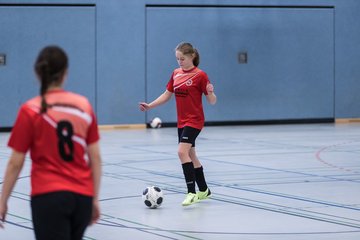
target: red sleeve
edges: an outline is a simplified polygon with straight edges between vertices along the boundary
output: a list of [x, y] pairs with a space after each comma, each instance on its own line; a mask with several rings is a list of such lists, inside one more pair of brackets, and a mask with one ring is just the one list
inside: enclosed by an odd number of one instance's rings
[[34, 133], [33, 120], [32, 122], [31, 112], [28, 110], [24, 104], [20, 109], [9, 139], [8, 144], [9, 147], [15, 150], [20, 152], [25, 153], [28, 151], [31, 146]]
[[167, 84], [166, 88], [168, 91], [173, 93], [174, 92], [173, 88], [175, 88], [173, 86], [174, 82], [173, 78], [174, 72], [173, 72], [169, 81]]
[[96, 117], [94, 113], [92, 111], [92, 117], [93, 121], [92, 121], [90, 126], [89, 127], [87, 136], [86, 141], [88, 145], [89, 145], [96, 142], [100, 139], [98, 128]]

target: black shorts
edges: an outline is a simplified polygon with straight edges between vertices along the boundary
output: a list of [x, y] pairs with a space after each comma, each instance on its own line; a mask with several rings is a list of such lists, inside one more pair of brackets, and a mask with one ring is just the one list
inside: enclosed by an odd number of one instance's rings
[[195, 141], [197, 137], [201, 131], [201, 130], [187, 126], [183, 127], [185, 128], [178, 128], [178, 142], [188, 143], [192, 144], [192, 147], [195, 147]]
[[32, 217], [35, 235], [37, 240], [82, 240], [84, 233], [91, 220], [92, 212], [92, 197], [82, 195], [71, 192], [62, 191], [60, 192], [55, 192], [33, 196], [31, 200]]

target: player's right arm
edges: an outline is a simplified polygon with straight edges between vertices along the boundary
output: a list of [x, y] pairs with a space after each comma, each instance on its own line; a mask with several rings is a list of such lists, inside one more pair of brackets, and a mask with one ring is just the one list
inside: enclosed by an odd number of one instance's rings
[[94, 192], [93, 203], [92, 218], [90, 224], [95, 223], [100, 217], [99, 196], [100, 181], [102, 172], [100, 151], [99, 142], [91, 143], [88, 147], [88, 152], [90, 161], [90, 165], [92, 170], [92, 174], [94, 185]]
[[150, 103], [140, 102], [139, 105], [139, 109], [142, 111], [146, 111], [150, 109], [154, 108], [165, 103], [171, 99], [172, 94], [173, 93], [165, 89], [165, 92], [163, 93], [156, 99]]

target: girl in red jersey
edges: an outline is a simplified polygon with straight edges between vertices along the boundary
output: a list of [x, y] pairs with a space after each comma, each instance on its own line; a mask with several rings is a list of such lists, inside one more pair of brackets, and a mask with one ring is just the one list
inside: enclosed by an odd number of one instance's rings
[[[99, 151], [99, 136], [96, 119], [92, 107], [86, 98], [80, 95], [66, 91], [62, 87], [67, 75], [68, 59], [65, 52], [57, 46], [48, 46], [41, 51], [35, 63], [35, 71], [41, 84], [40, 95], [31, 99], [21, 106], [7, 146], [13, 149], [5, 173], [0, 200], [0, 220], [4, 222], [8, 210], [7, 203], [25, 160], [25, 155], [29, 150], [32, 162], [31, 175], [31, 201], [32, 217], [35, 235], [37, 240], [81, 240], [88, 225], [98, 220], [100, 214], [98, 197], [101, 172], [101, 159]], [[0, 228], [4, 225], [0, 223]]]
[[[187, 206], [206, 198], [210, 197], [211, 192], [206, 183], [202, 166], [196, 154], [195, 147], [195, 141], [204, 125], [204, 113], [202, 103], [202, 94], [205, 94], [207, 101], [212, 105], [216, 103], [217, 98], [214, 92], [214, 88], [208, 78], [206, 73], [198, 68], [200, 57], [198, 51], [189, 43], [180, 43], [175, 50], [176, 59], [180, 67], [174, 70], [168, 83], [165, 92], [156, 99], [150, 103], [140, 102], [139, 107], [141, 111], [146, 111], [165, 103], [170, 99], [173, 93], [175, 93], [176, 101], [178, 125], [177, 123], [179, 142], [178, 153], [182, 166], [185, 179], [187, 185], [188, 193], [185, 199], [182, 203], [183, 206]], [[195, 181], [198, 186], [199, 190], [196, 194], [195, 185]]]

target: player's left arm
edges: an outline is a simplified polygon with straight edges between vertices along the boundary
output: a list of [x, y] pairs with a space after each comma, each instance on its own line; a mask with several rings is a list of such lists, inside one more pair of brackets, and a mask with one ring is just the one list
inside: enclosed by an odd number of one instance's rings
[[209, 82], [206, 86], [206, 89], [208, 94], [206, 96], [207, 102], [211, 104], [212, 105], [216, 104], [217, 98], [214, 92], [214, 86], [210, 83]]
[[13, 149], [13, 150], [6, 168], [4, 180], [2, 186], [2, 188], [0, 200], [0, 228], [4, 228], [1, 222], [4, 222], [6, 217], [7, 211], [7, 203], [11, 193], [15, 185], [17, 179], [23, 167], [25, 159], [25, 153], [19, 152]]

